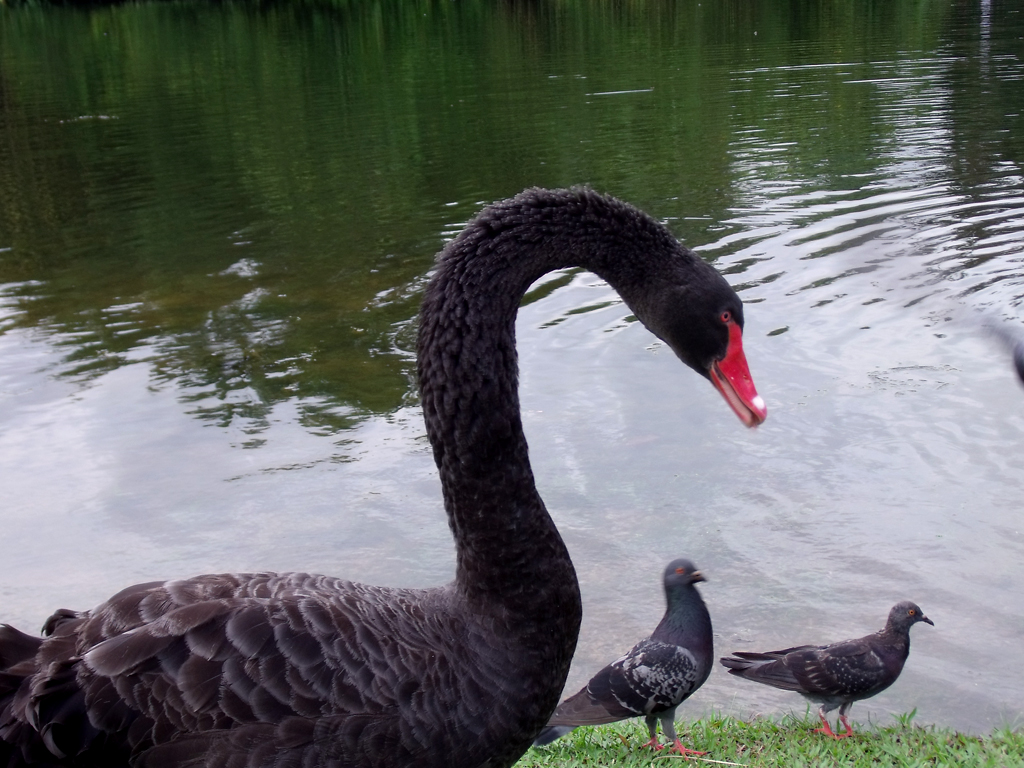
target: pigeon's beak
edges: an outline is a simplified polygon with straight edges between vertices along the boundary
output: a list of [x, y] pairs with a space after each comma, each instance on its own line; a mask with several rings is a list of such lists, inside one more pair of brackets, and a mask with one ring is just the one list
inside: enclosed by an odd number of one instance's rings
[[699, 570], [696, 570], [691, 573], [691, 583], [705, 582], [707, 580]]
[[934, 626], [934, 622], [931, 619], [924, 615], [920, 616], [920, 621], [927, 623], [930, 625]]

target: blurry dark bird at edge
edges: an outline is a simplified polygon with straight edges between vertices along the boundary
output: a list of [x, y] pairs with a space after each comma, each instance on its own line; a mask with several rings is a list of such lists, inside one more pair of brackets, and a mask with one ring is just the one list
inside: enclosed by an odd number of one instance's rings
[[990, 319], [985, 321], [985, 326], [988, 331], [999, 339], [1012, 353], [1015, 370], [1020, 381], [1024, 386], [1024, 332], [1012, 330], [1004, 323]]

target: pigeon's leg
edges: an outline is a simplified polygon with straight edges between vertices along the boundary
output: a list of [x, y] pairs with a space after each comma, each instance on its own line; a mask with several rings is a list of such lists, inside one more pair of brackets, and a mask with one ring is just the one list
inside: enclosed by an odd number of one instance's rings
[[650, 747], [656, 750], [659, 750], [663, 748], [658, 739], [656, 730], [657, 728], [657, 718], [653, 715], [649, 715], [644, 719], [650, 734], [650, 739], [641, 746], [646, 747]]
[[821, 713], [818, 713], [822, 723], [822, 728], [815, 729], [811, 732], [818, 733], [822, 733], [834, 739], [842, 738], [833, 732], [825, 715]]
[[686, 756], [692, 755], [697, 756], [706, 755], [706, 752], [691, 750], [683, 746], [676, 734], [674, 726], [674, 720], [675, 708], [667, 711], [660, 716], [663, 731], [667, 741], [671, 742], [673, 746], [668, 749], [670, 753], [674, 751], [681, 755]]
[[844, 715], [840, 715], [840, 720], [844, 726], [846, 730], [841, 736], [837, 736], [836, 738], [844, 738], [853, 735], [852, 728], [846, 716]]
[[852, 702], [847, 702], [842, 705], [839, 710], [839, 717], [846, 730], [844, 737], [850, 736], [853, 734], [852, 727], [846, 715], [852, 705]]
[[823, 727], [819, 729], [814, 729], [813, 732], [818, 733], [822, 733], [834, 739], [844, 738], [850, 735], [849, 732], [841, 734], [837, 734], [833, 732], [826, 716], [826, 711], [824, 704], [819, 710], [819, 716], [822, 723]]

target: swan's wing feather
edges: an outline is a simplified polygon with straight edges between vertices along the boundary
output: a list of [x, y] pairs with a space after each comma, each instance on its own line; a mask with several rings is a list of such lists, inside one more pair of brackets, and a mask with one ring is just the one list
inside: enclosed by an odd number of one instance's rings
[[42, 642], [41, 638], [28, 635], [8, 625], [0, 625], [0, 670], [6, 669], [35, 656]]
[[[259, 723], [234, 727], [229, 731], [215, 731], [187, 734], [149, 749], [134, 763], [133, 768], [263, 768], [304, 768], [311, 765], [320, 768], [345, 768], [349, 766], [372, 765], [379, 762], [369, 749], [359, 749], [358, 744], [381, 744], [366, 730], [375, 728], [376, 723], [366, 717], [352, 716], [345, 718], [323, 718], [316, 720], [293, 717], [276, 724]], [[409, 764], [415, 764], [414, 756], [406, 754]]]
[[[423, 621], [422, 607], [405, 591], [363, 586], [319, 576], [255, 574], [247, 576], [226, 575], [128, 588], [89, 614], [63, 618], [38, 648], [31, 673], [11, 701], [0, 700], [0, 723], [22, 742], [42, 739], [48, 751], [62, 756], [89, 752], [102, 742], [104, 749], [138, 754], [179, 734], [189, 734], [190, 749], [201, 750], [216, 742], [224, 747], [248, 736], [280, 744], [282, 724], [334, 717], [336, 730], [347, 713], [379, 721], [374, 738], [388, 740], [389, 713], [416, 693], [400, 683], [410, 670], [429, 668], [429, 657], [447, 642], [446, 628]], [[394, 627], [413, 618], [422, 624], [421, 642], [400, 640]], [[443, 685], [448, 666], [441, 664], [432, 673]], [[241, 729], [237, 737], [221, 738], [227, 729]]]

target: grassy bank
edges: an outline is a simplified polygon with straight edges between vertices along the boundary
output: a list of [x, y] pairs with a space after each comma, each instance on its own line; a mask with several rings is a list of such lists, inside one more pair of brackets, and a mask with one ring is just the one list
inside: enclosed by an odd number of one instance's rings
[[700, 721], [678, 724], [678, 732], [685, 747], [708, 752], [705, 757], [686, 761], [680, 756], [654, 752], [640, 746], [647, 738], [646, 729], [640, 720], [614, 725], [579, 729], [548, 747], [531, 749], [514, 768], [575, 768], [585, 766], [605, 766], [612, 768], [687, 765], [712, 767], [733, 765], [766, 768], [894, 766], [900, 768], [923, 766], [951, 766], [977, 768], [1024, 768], [1024, 730], [995, 732], [985, 737], [963, 735], [953, 731], [911, 725], [912, 716], [906, 716], [892, 726], [876, 727], [857, 732], [852, 738], [835, 741], [810, 732], [819, 725], [817, 719], [786, 717], [780, 720], [757, 719], [747, 723], [732, 718], [715, 716]]

